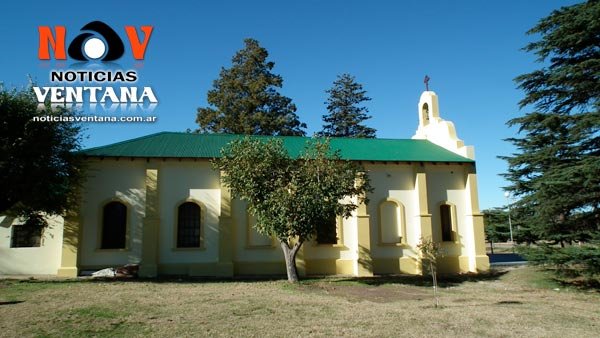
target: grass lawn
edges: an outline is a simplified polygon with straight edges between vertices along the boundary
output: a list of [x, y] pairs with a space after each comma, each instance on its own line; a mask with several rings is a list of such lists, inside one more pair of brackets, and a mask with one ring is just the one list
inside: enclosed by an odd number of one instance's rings
[[552, 282], [546, 273], [530, 267], [519, 267], [477, 277], [456, 277], [442, 281], [441, 308], [434, 308], [429, 280], [419, 277], [351, 278], [306, 279], [296, 286], [283, 281], [217, 281], [195, 280], [121, 281], [61, 280], [39, 281], [0, 280], [0, 337], [40, 336], [60, 337], [71, 336], [251, 336], [375, 336], [420, 337], [424, 336], [499, 337], [600, 337], [600, 292], [565, 288]]

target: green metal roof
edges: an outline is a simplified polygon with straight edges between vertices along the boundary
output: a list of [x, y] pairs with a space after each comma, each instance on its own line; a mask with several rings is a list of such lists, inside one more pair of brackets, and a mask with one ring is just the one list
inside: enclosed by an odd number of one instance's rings
[[[245, 136], [226, 134], [205, 134], [170, 132], [162, 132], [103, 146], [81, 150], [81, 154], [92, 157], [132, 157], [155, 158], [214, 158], [220, 156], [220, 151], [225, 145], [233, 140]], [[475, 162], [470, 159], [456, 154], [426, 140], [400, 139], [331, 138], [330, 147], [335, 150], [339, 149], [342, 158], [349, 160], [380, 161], [440, 162]], [[264, 139], [276, 138], [283, 140], [284, 145], [291, 156], [298, 156], [306, 144], [311, 138], [307, 137], [287, 136], [252, 136]]]

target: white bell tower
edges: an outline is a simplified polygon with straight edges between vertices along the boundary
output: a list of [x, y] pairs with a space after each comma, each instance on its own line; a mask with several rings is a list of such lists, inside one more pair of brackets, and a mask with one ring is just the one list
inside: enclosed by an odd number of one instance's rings
[[413, 139], [425, 139], [455, 153], [473, 160], [475, 159], [473, 146], [465, 146], [463, 141], [457, 137], [456, 130], [453, 123], [445, 120], [440, 117], [439, 109], [438, 96], [432, 91], [427, 90], [422, 93], [418, 104], [419, 124]]

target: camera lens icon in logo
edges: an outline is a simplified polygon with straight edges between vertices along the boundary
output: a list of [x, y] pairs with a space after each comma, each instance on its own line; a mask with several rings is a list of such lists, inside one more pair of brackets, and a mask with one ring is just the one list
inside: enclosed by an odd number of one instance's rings
[[68, 48], [68, 53], [71, 58], [82, 61], [96, 60], [105, 61], [111, 61], [119, 59], [124, 53], [124, 44], [116, 32], [106, 24], [100, 21], [93, 21], [82, 27], [80, 31], [89, 31], [97, 33], [84, 32], [77, 36], [71, 43]]

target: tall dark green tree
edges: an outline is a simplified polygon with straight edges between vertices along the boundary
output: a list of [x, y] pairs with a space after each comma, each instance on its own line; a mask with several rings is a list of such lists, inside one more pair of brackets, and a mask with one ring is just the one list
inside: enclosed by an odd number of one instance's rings
[[372, 100], [367, 95], [361, 84], [356, 82], [355, 77], [347, 73], [338, 76], [334, 82], [332, 88], [326, 91], [330, 95], [325, 103], [327, 106], [328, 114], [322, 116], [324, 124], [322, 131], [318, 133], [319, 136], [340, 137], [373, 138], [376, 136], [376, 130], [366, 126], [362, 123], [372, 117], [368, 115], [368, 109], [361, 103]]
[[519, 107], [533, 110], [508, 122], [508, 126], [518, 126], [520, 136], [507, 139], [517, 147], [516, 153], [502, 158], [508, 161], [509, 169], [505, 176], [510, 182], [509, 190], [519, 199], [515, 206], [521, 222], [527, 225], [531, 231], [541, 239], [564, 245], [577, 241], [588, 242], [598, 239], [600, 229], [600, 25], [600, 1], [590, 1], [555, 10], [527, 33], [540, 36], [539, 40], [528, 44], [523, 50], [536, 54], [542, 68], [515, 78], [519, 88], [526, 92]]
[[493, 208], [491, 209], [487, 209], [482, 211], [484, 218], [486, 239], [490, 242], [505, 242], [510, 240], [510, 231], [508, 221], [508, 214], [505, 208]]
[[70, 115], [68, 111], [51, 111], [48, 106], [45, 110], [38, 110], [38, 103], [31, 88], [20, 91], [14, 90], [5, 90], [0, 88], [0, 180], [1, 184], [0, 205], [0, 214], [18, 217], [23, 217], [38, 226], [46, 225], [41, 216], [45, 214], [63, 215], [68, 208], [74, 204], [77, 188], [81, 178], [82, 166], [81, 160], [75, 153], [80, 147], [80, 126], [74, 123], [56, 122], [39, 122], [34, 120], [35, 117], [59, 114]]
[[267, 61], [268, 53], [266, 49], [260, 46], [258, 41], [251, 39], [244, 39], [245, 47], [236, 53], [232, 60], [231, 68], [222, 68], [219, 78], [213, 82], [213, 88], [207, 93], [207, 101], [211, 107], [204, 107], [198, 108], [196, 121], [199, 126], [198, 132], [208, 132], [259, 135], [305, 135], [306, 124], [300, 122], [296, 113], [296, 108], [291, 99], [280, 94], [277, 89], [282, 87], [283, 81], [282, 77], [271, 72], [275, 64], [271, 61]]

